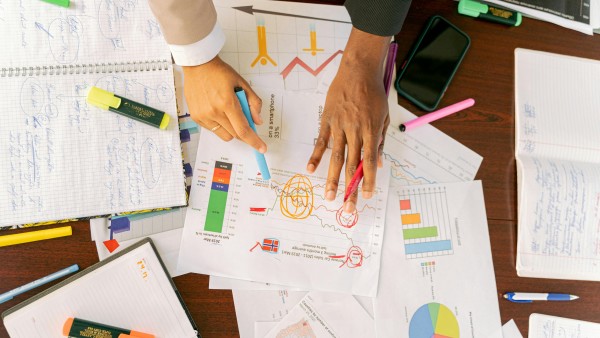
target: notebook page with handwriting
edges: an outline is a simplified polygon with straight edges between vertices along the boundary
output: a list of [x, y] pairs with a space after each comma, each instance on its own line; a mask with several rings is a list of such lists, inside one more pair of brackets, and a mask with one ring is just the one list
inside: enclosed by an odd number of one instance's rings
[[196, 329], [177, 293], [170, 278], [166, 273], [150, 242], [146, 240], [139, 243], [123, 253], [93, 266], [45, 291], [29, 300], [3, 313], [4, 325], [12, 338], [62, 337], [62, 329], [66, 319], [73, 317], [117, 327], [148, 333], [160, 338], [185, 338], [197, 337]]
[[170, 60], [170, 52], [158, 24], [145, 0], [71, 0], [69, 9], [37, 0], [0, 1], [0, 44], [11, 53], [0, 53], [0, 68], [60, 66], [64, 67], [79, 64], [135, 63], [160, 60]]
[[529, 322], [529, 338], [561, 338], [566, 337], [587, 338], [600, 337], [600, 323], [596, 323], [572, 319], [534, 313], [530, 315]]
[[519, 222], [517, 257], [517, 271], [519, 276], [595, 280], [600, 280], [600, 252], [597, 244], [600, 239], [600, 137], [598, 132], [600, 104], [600, 61], [522, 49], [516, 49], [515, 54], [515, 80], [516, 150]]
[[[0, 184], [0, 226], [89, 217], [130, 211], [186, 205], [186, 197], [172, 68], [169, 64], [156, 64], [147, 69], [130, 69], [126, 71], [117, 67], [98, 67], [82, 68], [80, 74], [58, 74], [27, 72], [10, 77], [0, 77], [0, 92], [3, 96], [3, 120], [0, 124]], [[168, 113], [172, 121], [165, 131], [106, 110], [99, 109], [86, 102], [87, 91], [93, 85]]]

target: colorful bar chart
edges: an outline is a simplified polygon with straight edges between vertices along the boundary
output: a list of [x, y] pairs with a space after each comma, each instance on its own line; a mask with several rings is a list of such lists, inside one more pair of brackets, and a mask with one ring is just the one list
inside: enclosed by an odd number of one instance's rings
[[414, 187], [408, 187], [400, 193], [400, 199], [399, 206], [406, 258], [417, 258], [451, 254], [453, 246], [452, 242], [451, 227], [445, 190], [437, 189]]
[[206, 231], [221, 233], [222, 231], [226, 208], [230, 182], [232, 167], [231, 163], [216, 161], [215, 164], [208, 204], [205, 224], [203, 229]]

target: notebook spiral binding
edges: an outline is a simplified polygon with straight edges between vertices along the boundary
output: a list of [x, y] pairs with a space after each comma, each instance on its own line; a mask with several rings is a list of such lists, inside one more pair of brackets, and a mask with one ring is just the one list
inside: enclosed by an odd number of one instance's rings
[[166, 60], [154, 60], [156, 61], [133, 62], [101, 64], [82, 64], [60, 65], [41, 66], [31, 67], [18, 67], [0, 68], [0, 77], [15, 77], [57, 75], [90, 74], [112, 73], [135, 72], [139, 72], [163, 70], [167, 70], [172, 64]]

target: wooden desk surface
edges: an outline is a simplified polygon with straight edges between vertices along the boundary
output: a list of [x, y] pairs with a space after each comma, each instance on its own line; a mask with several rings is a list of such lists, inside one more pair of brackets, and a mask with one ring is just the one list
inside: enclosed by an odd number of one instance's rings
[[[527, 336], [529, 315], [535, 312], [600, 322], [600, 283], [543, 279], [518, 278], [516, 274], [515, 263], [517, 213], [516, 204], [516, 174], [514, 156], [514, 48], [521, 47], [590, 58], [600, 59], [600, 36], [589, 36], [551, 24], [526, 18], [520, 27], [509, 27], [461, 16], [456, 13], [457, 2], [448, 0], [423, 1], [415, 0], [402, 30], [398, 37], [399, 44], [398, 59], [400, 64], [424, 23], [431, 15], [440, 14], [465, 31], [472, 38], [472, 45], [440, 105], [444, 106], [469, 97], [476, 99], [475, 107], [435, 122], [435, 126], [483, 156], [483, 162], [477, 176], [483, 183], [497, 284], [498, 296], [507, 291], [560, 292], [578, 294], [582, 299], [568, 303], [514, 304], [504, 300], [499, 301], [503, 324], [513, 317], [522, 333]], [[0, 248], [0, 293], [12, 289], [75, 263], [85, 268], [98, 261], [95, 245], [91, 242], [88, 222], [72, 223], [74, 232], [71, 237], [9, 247]], [[231, 292], [208, 290], [208, 276], [189, 274], [174, 279], [204, 337], [237, 337], [238, 333]], [[52, 283], [0, 305], [1, 312], [52, 285]], [[419, 116], [423, 113], [401, 97], [398, 102]], [[0, 338], [9, 336], [0, 322]], [[327, 3], [341, 3], [341, 0], [332, 0]]]

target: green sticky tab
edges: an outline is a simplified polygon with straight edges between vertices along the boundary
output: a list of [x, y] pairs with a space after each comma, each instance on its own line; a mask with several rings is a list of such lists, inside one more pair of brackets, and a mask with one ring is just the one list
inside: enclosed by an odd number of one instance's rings
[[109, 110], [109, 107], [118, 108], [121, 103], [121, 99], [117, 97], [112, 93], [104, 90], [100, 88], [92, 86], [90, 89], [87, 96], [86, 101], [90, 104], [105, 110]]
[[70, 0], [41, 0], [52, 4], [53, 4], [68, 8], [70, 5]]
[[470, 0], [460, 0], [458, 7], [458, 12], [461, 14], [473, 17], [478, 17], [482, 13], [486, 13], [488, 10], [488, 6], [479, 2]]

